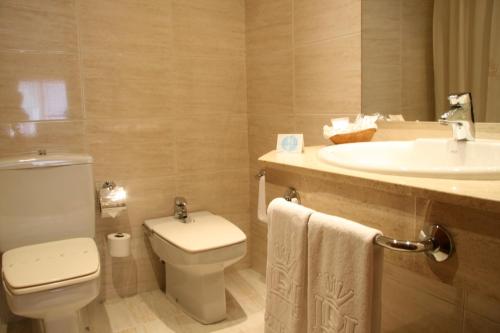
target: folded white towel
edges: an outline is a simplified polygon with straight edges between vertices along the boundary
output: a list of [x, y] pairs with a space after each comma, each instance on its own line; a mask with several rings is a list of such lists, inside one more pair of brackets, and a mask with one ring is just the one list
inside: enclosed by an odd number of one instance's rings
[[302, 333], [307, 332], [307, 223], [313, 210], [279, 198], [273, 200], [268, 207], [268, 253], [266, 279], [266, 287], [265, 333]]
[[380, 325], [381, 279], [382, 275], [383, 249], [373, 243], [374, 237], [381, 232], [365, 226], [342, 218], [319, 213], [313, 213], [310, 218], [308, 226], [308, 333], [336, 332], [357, 333], [375, 333], [380, 331]]

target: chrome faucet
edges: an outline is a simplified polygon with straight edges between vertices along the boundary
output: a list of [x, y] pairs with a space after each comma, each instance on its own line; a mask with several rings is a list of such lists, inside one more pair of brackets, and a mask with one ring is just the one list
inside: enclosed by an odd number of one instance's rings
[[449, 104], [449, 111], [445, 112], [439, 119], [439, 123], [452, 126], [453, 134], [454, 139], [458, 141], [471, 141], [475, 139], [475, 125], [471, 93], [466, 93], [452, 94], [448, 96]]
[[188, 214], [187, 209], [187, 202], [185, 198], [181, 197], [176, 197], [174, 201], [174, 214], [175, 218], [182, 220], [185, 224], [187, 221]]

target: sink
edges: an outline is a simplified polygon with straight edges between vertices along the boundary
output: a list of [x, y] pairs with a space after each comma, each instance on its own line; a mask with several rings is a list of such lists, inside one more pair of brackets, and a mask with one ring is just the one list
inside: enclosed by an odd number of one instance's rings
[[329, 146], [321, 149], [318, 154], [320, 159], [329, 164], [345, 168], [378, 173], [406, 176], [459, 179], [473, 179], [480, 180], [495, 179], [500, 180], [500, 141], [490, 140], [460, 141], [443, 139], [419, 139], [412, 141], [390, 141], [355, 143]]

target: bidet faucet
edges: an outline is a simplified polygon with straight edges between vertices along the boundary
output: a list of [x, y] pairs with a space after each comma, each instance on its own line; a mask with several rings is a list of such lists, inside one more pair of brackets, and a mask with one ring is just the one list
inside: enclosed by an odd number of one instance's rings
[[438, 122], [444, 125], [451, 125], [452, 127], [454, 139], [458, 141], [471, 141], [475, 139], [475, 125], [471, 93], [467, 92], [467, 93], [452, 94], [448, 96], [449, 104], [449, 110], [440, 116]]
[[187, 207], [187, 202], [185, 198], [181, 197], [176, 197], [174, 201], [174, 214], [175, 218], [182, 220], [185, 224], [187, 222], [186, 220], [188, 216]]

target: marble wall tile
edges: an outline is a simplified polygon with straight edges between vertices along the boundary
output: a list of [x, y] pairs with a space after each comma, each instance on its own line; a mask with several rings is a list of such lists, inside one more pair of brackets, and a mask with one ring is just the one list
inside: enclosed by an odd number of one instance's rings
[[[267, 52], [289, 50], [293, 47], [292, 18], [292, 0], [265, 1], [261, 0], [250, 0], [246, 2], [246, 46], [248, 57], [250, 58], [254, 55], [262, 55], [266, 56]], [[247, 59], [249, 66], [252, 62], [252, 59]]]
[[87, 148], [85, 133], [85, 125], [84, 121], [52, 121], [48, 122], [31, 122], [9, 123], [0, 123], [0, 156], [5, 157], [10, 155], [35, 153], [40, 149], [45, 149], [49, 152], [66, 152], [79, 153], [86, 152]]
[[500, 323], [489, 320], [489, 319], [475, 313], [466, 311], [465, 314], [463, 331], [471, 333], [492, 333], [500, 331]]
[[103, 181], [109, 179], [124, 179], [173, 173], [176, 167], [175, 142], [175, 129], [172, 118], [156, 118], [150, 119], [146, 118], [141, 120], [131, 119], [111, 119], [89, 120], [87, 124], [87, 130], [86, 134], [89, 145], [89, 152], [94, 158], [94, 171], [95, 179]]
[[173, 44], [177, 54], [189, 56], [204, 55], [221, 56], [228, 55], [243, 56], [245, 51], [245, 23], [244, 5], [242, 1], [225, 1], [219, 6], [214, 6], [206, 1], [187, 2], [174, 0], [172, 9]]
[[247, 55], [247, 78], [248, 86], [247, 95], [248, 110], [249, 114], [265, 114], [269, 115], [281, 113], [282, 114], [289, 114], [293, 112], [293, 53], [291, 49], [268, 52], [249, 52]]
[[77, 53], [77, 25], [75, 19], [75, 0], [69, 0], [16, 1], [7, 0], [0, 3], [0, 50], [18, 50], [29, 51]]
[[314, 42], [327, 40], [354, 33], [359, 34], [361, 27], [361, 0], [338, 0], [334, 1], [322, 0], [294, 0], [294, 37], [297, 45]]
[[245, 169], [248, 167], [247, 122], [247, 118], [246, 114], [233, 115], [225, 114], [214, 114], [212, 115], [203, 115], [181, 116], [176, 120], [175, 129], [177, 156], [177, 170], [182, 173], [187, 173], [195, 171], [211, 171], [227, 169]]
[[246, 89], [245, 60], [242, 55], [232, 56], [219, 56], [215, 57], [204, 55], [203, 56], [175, 57], [173, 62], [174, 72], [172, 90], [172, 96], [175, 107], [176, 114], [188, 115], [195, 114], [204, 115], [222, 113], [246, 113]]
[[276, 148], [276, 135], [279, 133], [291, 133], [295, 131], [294, 117], [288, 114], [274, 114], [264, 115], [249, 113], [248, 124], [249, 146], [249, 156], [251, 165], [255, 165], [260, 156], [269, 151]]
[[420, 273], [441, 281], [482, 293], [493, 298], [500, 299], [500, 293], [496, 287], [500, 281], [500, 261], [493, 255], [500, 246], [500, 233], [499, 225], [500, 217], [498, 213], [475, 209], [422, 199], [417, 199], [417, 229], [423, 229], [426, 225], [441, 224], [451, 233], [455, 244], [455, 253], [451, 259], [441, 265], [428, 260], [424, 256], [418, 257], [417, 266]]
[[78, 1], [79, 27], [82, 51], [89, 54], [109, 50], [115, 53], [140, 53], [147, 58], [150, 53], [169, 52], [169, 43], [172, 36], [172, 1], [151, 0], [146, 3], [133, 0], [127, 0], [118, 2], [114, 1], [86, 0], [88, 1]]
[[437, 332], [462, 332], [462, 308], [461, 304], [454, 304], [438, 298], [431, 294], [426, 292], [421, 286], [402, 280], [399, 275], [395, 280], [388, 278], [384, 276], [382, 290], [383, 290], [382, 301], [382, 332], [420, 332], [424, 331]]
[[0, 108], [0, 122], [31, 121], [59, 120], [70, 119], [83, 119], [83, 113], [81, 105], [81, 84], [79, 78], [79, 68], [77, 55], [60, 53], [9, 52], [5, 52], [0, 49]]
[[360, 33], [355, 34], [326, 41], [299, 47], [295, 49], [295, 112], [310, 114], [356, 114], [360, 112], [361, 102], [361, 70]]
[[86, 114], [89, 119], [106, 118], [143, 118], [146, 112], [147, 117], [155, 117], [172, 115], [173, 111], [170, 95], [172, 83], [172, 67], [167, 54], [159, 52], [155, 53], [148, 53], [140, 51], [127, 53], [104, 50], [92, 53], [84, 51], [82, 58], [83, 68], [82, 72], [85, 95], [85, 106]]
[[406, 1], [392, 0], [364, 0], [362, 7], [362, 22], [363, 26], [362, 45], [363, 72], [362, 93], [363, 112], [368, 113], [378, 112], [385, 114], [403, 114], [407, 120], [431, 120], [435, 118], [434, 111], [434, 99], [432, 53], [432, 15], [433, 1], [410, 0]]
[[292, 17], [292, 0], [278, 0], [274, 1], [258, 0], [246, 0], [245, 5], [246, 25], [247, 31], [267, 26], [270, 26], [278, 24], [290, 24]]

